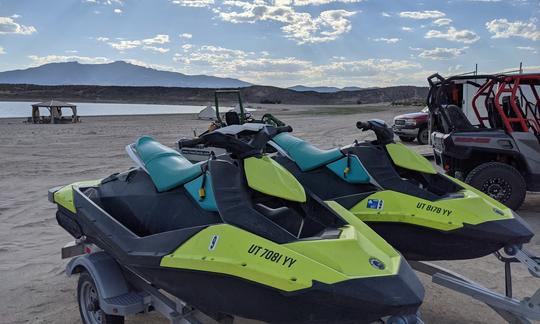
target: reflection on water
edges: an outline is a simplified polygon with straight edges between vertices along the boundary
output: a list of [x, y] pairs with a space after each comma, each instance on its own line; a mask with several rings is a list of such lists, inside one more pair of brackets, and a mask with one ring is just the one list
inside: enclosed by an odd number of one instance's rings
[[[122, 115], [137, 115], [160, 114], [182, 114], [197, 113], [205, 107], [203, 106], [164, 105], [140, 104], [127, 104], [105, 103], [72, 103], [77, 105], [78, 116], [99, 116]], [[31, 105], [37, 102], [8, 102], [0, 101], [0, 118], [31, 117]], [[63, 109], [63, 116], [71, 116], [71, 109]], [[47, 108], [40, 108], [41, 115], [49, 115]]]

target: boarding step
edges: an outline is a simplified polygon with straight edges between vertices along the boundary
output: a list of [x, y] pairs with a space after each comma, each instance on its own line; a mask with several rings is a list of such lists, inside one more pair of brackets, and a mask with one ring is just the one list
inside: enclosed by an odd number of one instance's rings
[[122, 315], [122, 316], [130, 314], [138, 313], [146, 311], [148, 306], [149, 306], [148, 299], [149, 294], [145, 292], [132, 292], [121, 295], [100, 300], [100, 307], [105, 313], [113, 315]]

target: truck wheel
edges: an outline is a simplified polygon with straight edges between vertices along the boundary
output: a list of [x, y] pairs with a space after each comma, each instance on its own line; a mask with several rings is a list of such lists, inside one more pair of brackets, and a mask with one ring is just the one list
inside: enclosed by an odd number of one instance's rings
[[428, 144], [429, 140], [429, 132], [427, 127], [424, 127], [420, 129], [417, 136], [417, 140], [420, 145], [424, 145]]
[[526, 184], [522, 175], [513, 167], [504, 163], [494, 162], [488, 162], [480, 165], [473, 169], [466, 177], [465, 182], [482, 191], [491, 197], [497, 200], [513, 210], [517, 210], [522, 204], [525, 198], [526, 192]]
[[413, 142], [415, 138], [414, 137], [410, 137], [400, 136], [399, 137], [402, 142]]
[[109, 315], [104, 313], [99, 307], [99, 299], [98, 292], [93, 279], [89, 273], [84, 271], [80, 274], [77, 289], [77, 297], [79, 306], [79, 310], [83, 324], [124, 324], [124, 317], [122, 316]]

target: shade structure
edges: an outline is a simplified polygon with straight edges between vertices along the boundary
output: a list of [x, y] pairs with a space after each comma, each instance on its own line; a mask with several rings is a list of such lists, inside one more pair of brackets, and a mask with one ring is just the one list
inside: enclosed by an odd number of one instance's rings
[[[33, 104], [32, 105], [32, 119], [31, 117], [33, 123], [76, 123], [80, 121], [80, 120], [77, 114], [77, 106], [73, 104], [56, 100], [51, 100]], [[72, 110], [72, 114], [71, 117], [66, 117], [62, 116], [62, 108], [68, 108]], [[40, 112], [39, 108], [48, 108], [51, 117], [40, 116]]]

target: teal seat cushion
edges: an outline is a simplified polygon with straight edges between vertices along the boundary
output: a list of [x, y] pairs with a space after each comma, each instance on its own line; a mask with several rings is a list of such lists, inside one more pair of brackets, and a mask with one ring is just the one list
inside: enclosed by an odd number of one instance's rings
[[287, 133], [280, 133], [271, 140], [284, 150], [295, 162], [302, 171], [308, 171], [327, 164], [344, 156], [338, 148], [328, 150], [322, 150], [305, 141], [295, 137]]
[[135, 149], [139, 157], [143, 163], [154, 184], [159, 192], [166, 191], [177, 187], [185, 183], [194, 179], [202, 174], [202, 170], [200, 164], [192, 164], [178, 152], [159, 143], [149, 136], [144, 136], [139, 138], [135, 144]]
[[184, 185], [185, 188], [202, 209], [209, 211], [218, 211], [213, 189], [212, 184], [210, 172], [206, 172], [206, 178], [204, 182], [205, 197], [201, 198], [199, 194], [199, 190], [201, 189], [203, 181], [203, 175], [200, 176], [189, 182]]
[[[370, 177], [366, 170], [361, 163], [359, 159], [356, 155], [352, 155], [346, 158], [346, 156], [338, 160], [327, 165], [328, 168], [332, 171], [338, 176], [347, 182], [352, 183], [370, 183]], [[347, 166], [349, 166], [349, 172], [345, 173]]]

